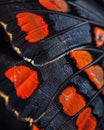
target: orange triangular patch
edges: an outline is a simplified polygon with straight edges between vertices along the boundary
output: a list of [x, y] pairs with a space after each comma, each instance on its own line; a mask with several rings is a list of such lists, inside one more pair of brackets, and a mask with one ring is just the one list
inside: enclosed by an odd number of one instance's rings
[[48, 36], [49, 32], [48, 30], [48, 26], [47, 24], [42, 17], [36, 14], [31, 13], [27, 12], [23, 13], [18, 13], [16, 16], [18, 22], [18, 26], [20, 26], [22, 31], [26, 32], [27, 34], [25, 38], [26, 40], [30, 42], [30, 43], [39, 41], [43, 39], [47, 36]]
[[38, 72], [31, 69], [26, 66], [22, 65], [20, 66], [15, 66], [9, 69], [5, 72], [5, 76], [9, 79], [14, 83], [14, 85], [16, 92], [17, 96], [23, 99], [25, 99], [31, 96], [35, 90], [36, 90], [40, 83], [38, 77]]

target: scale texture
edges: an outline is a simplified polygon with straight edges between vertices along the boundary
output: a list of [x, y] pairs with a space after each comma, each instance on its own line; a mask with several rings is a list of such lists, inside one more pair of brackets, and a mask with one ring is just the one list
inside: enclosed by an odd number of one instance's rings
[[15, 114], [19, 118], [24, 121], [28, 121], [32, 125], [34, 130], [94, 130], [99, 129], [104, 130], [104, 124], [103, 126], [104, 118], [104, 11], [102, 7], [92, 0], [89, 2], [86, 0], [52, 0], [48, 1], [42, 0], [0, 0], [0, 23], [4, 28], [7, 35], [3, 42], [6, 43], [5, 40], [9, 40], [9, 46], [6, 50], [5, 45], [0, 53], [0, 95], [5, 101], [7, 108]]

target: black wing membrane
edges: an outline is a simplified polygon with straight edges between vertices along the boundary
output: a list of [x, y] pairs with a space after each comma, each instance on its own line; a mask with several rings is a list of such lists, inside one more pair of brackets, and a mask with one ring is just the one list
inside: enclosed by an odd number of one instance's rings
[[[59, 60], [45, 66], [41, 67], [38, 68], [42, 76], [42, 81], [39, 87], [30, 97], [26, 99], [22, 99], [18, 97], [14, 86], [14, 83], [9, 80], [5, 75], [5, 73], [8, 69], [19, 66], [23, 65], [27, 66], [32, 69], [36, 69], [35, 68], [19, 58], [17, 58], [8, 54], [1, 53], [0, 56], [0, 96], [4, 98], [8, 109], [12, 111], [20, 118], [31, 123], [35, 123], [39, 128], [43, 128], [46, 130], [51, 130], [49, 129], [58, 130], [56, 129], [62, 130], [60, 129], [66, 130], [73, 129], [71, 130], [77, 129], [76, 122], [76, 120], [77, 116], [81, 113], [78, 113], [74, 116], [68, 116], [68, 115], [64, 113], [62, 106], [60, 104], [58, 99], [64, 89], [71, 85], [75, 85], [77, 90], [78, 88], [78, 92], [83, 94], [87, 99], [87, 104], [84, 108], [84, 109], [90, 106], [91, 107], [93, 108], [93, 113], [99, 121], [102, 116], [103, 116], [104, 110], [104, 97], [101, 93], [104, 87], [103, 87], [98, 91], [95, 87], [95, 86], [86, 76], [83, 71], [85, 68], [83, 70], [79, 70], [75, 67], [73, 61], [72, 63], [71, 59], [67, 60], [67, 55]], [[100, 55], [88, 66], [95, 64], [99, 65], [98, 64], [103, 66], [103, 59], [98, 57], [104, 56], [103, 51], [95, 50], [98, 51], [96, 55]], [[94, 51], [94, 50], [90, 48], [90, 50]], [[87, 65], [86, 68], [88, 67]]]
[[[101, 11], [98, 13], [98, 17], [99, 21], [95, 20], [96, 18], [96, 14], [98, 7], [94, 8], [93, 5], [91, 6], [92, 10], [94, 9], [94, 11], [90, 14], [90, 10], [85, 10], [85, 16], [89, 15], [89, 19], [83, 18], [79, 16], [79, 17], [73, 15], [62, 13], [51, 11], [46, 10], [42, 7], [41, 7], [37, 1], [24, 1], [20, 0], [22, 1], [1, 1], [0, 14], [0, 20], [1, 22], [5, 27], [10, 36], [12, 48], [13, 47], [21, 57], [30, 62], [35, 66], [42, 66], [52, 62], [58, 59], [63, 56], [67, 53], [74, 48], [81, 46], [89, 45], [93, 45], [92, 41], [93, 41], [92, 35], [91, 30], [92, 32], [92, 28], [91, 25], [101, 26], [104, 27], [103, 22], [104, 17], [102, 12]], [[29, 13], [37, 14], [42, 17], [43, 17], [49, 28], [48, 27], [49, 34], [44, 38], [43, 39], [36, 42], [31, 43], [27, 40], [25, 39], [26, 33], [27, 32], [22, 31], [20, 27], [19, 25], [18, 27], [18, 21], [16, 17], [17, 14], [21, 13], [25, 13], [27, 12], [31, 12]], [[87, 2], [88, 9], [90, 8], [90, 3]], [[70, 2], [68, 6], [71, 6]], [[77, 3], [75, 6], [77, 7]], [[78, 10], [80, 10], [79, 7]]]
[[[96, 88], [96, 84], [89, 78], [85, 71], [87, 69], [95, 65], [100, 66], [104, 71], [104, 47], [97, 48], [94, 41], [93, 34], [93, 27], [97, 27], [104, 28], [103, 19], [104, 19], [103, 10], [99, 11], [99, 7], [94, 5], [89, 3], [85, 0], [85, 5], [87, 5], [85, 9], [84, 8], [84, 3], [79, 0], [78, 4], [76, 1], [71, 2], [67, 1], [70, 7], [74, 6], [79, 11], [79, 15], [77, 16], [73, 14], [50, 11], [45, 9], [36, 1], [30, 0], [32, 1], [19, 0], [15, 1], [0, 1], [0, 20], [2, 25], [6, 28], [6, 32], [10, 35], [10, 41], [12, 46], [22, 58], [14, 55], [14, 51], [7, 53], [4, 46], [4, 51], [1, 51], [0, 56], [0, 96], [3, 97], [8, 108], [15, 113], [18, 117], [38, 126], [40, 129], [43, 128], [46, 130], [77, 130], [78, 128], [76, 121], [81, 112], [90, 107], [92, 110], [92, 115], [96, 118], [98, 126], [96, 125], [97, 130], [99, 128], [104, 129], [102, 123], [104, 120], [104, 95], [102, 92], [104, 89], [104, 83], [99, 90]], [[24, 65], [31, 69], [36, 70], [40, 73], [40, 83], [38, 88], [27, 98], [25, 99], [19, 98], [15, 88], [15, 84], [11, 80], [5, 76], [5, 72], [11, 68], [17, 67], [23, 65]], [[37, 42], [30, 44], [29, 41], [25, 40], [26, 33], [22, 31], [18, 25], [18, 21], [15, 16], [20, 13], [28, 12], [34, 14], [36, 14], [44, 18], [49, 27], [49, 35], [43, 39]], [[62, 104], [58, 101], [60, 96], [65, 89], [72, 86], [75, 88], [79, 94], [83, 95], [86, 100], [86, 105], [75, 114], [76, 115], [70, 116], [64, 112]], [[70, 53], [74, 51], [82, 51], [80, 50], [89, 52], [93, 59], [91, 62], [80, 69], [77, 68], [76, 63], [70, 56]], [[23, 58], [32, 63], [32, 65], [22, 59]], [[84, 9], [84, 17], [81, 13], [82, 9]], [[90, 15], [90, 7], [93, 10]], [[98, 19], [95, 18], [97, 13]], [[30, 83], [32, 82], [30, 79]]]
[[[8, 42], [5, 42], [5, 39], [0, 40], [0, 95], [5, 101], [5, 103], [8, 109], [14, 113], [15, 113], [16, 116], [19, 117], [19, 112], [20, 114], [23, 110], [25, 106], [28, 101], [29, 97], [28, 99], [21, 99], [21, 98], [17, 96], [15, 87], [14, 86], [15, 82], [14, 84], [10, 79], [6, 77], [5, 72], [11, 68], [16, 67], [22, 66], [26, 66], [31, 68], [30, 66], [19, 57], [9, 45]], [[4, 36], [2, 35], [3, 31], [2, 31], [0, 35], [1, 36]], [[21, 74], [22, 73], [18, 74], [21, 75]]]
[[103, 8], [102, 7], [98, 7], [98, 3], [97, 3], [93, 0], [92, 0], [89, 2], [86, 0], [67, 0], [68, 3], [71, 8], [71, 4], [72, 5], [72, 9], [71, 9], [74, 14], [83, 18], [87, 18], [85, 19], [93, 21], [96, 23], [97, 22], [101, 24], [99, 25], [104, 25], [103, 20], [104, 22]]
[[[0, 96], [4, 98], [8, 109], [12, 111], [20, 118], [30, 122], [30, 123], [34, 123], [40, 128], [45, 128], [43, 129], [48, 130], [52, 129], [55, 130], [59, 129], [59, 130], [63, 129], [66, 130], [73, 129], [71, 130], [77, 129], [76, 123], [76, 119], [79, 113], [76, 114], [76, 116], [71, 117], [65, 114], [62, 107], [58, 101], [58, 97], [61, 95], [62, 91], [70, 85], [75, 85], [78, 90], [79, 93], [81, 93], [87, 97], [88, 103], [86, 107], [92, 106], [93, 110], [93, 114], [96, 116], [100, 123], [100, 118], [103, 117], [104, 109], [104, 105], [103, 96], [101, 93], [104, 87], [99, 91], [95, 89], [95, 87], [84, 73], [83, 71], [85, 68], [82, 70], [78, 71], [71, 59], [67, 60], [67, 55], [52, 63], [45, 66], [41, 67], [38, 68], [42, 76], [43, 81], [37, 90], [32, 94], [30, 98], [24, 100], [18, 97], [16, 93], [16, 91], [14, 87], [14, 83], [13, 83], [5, 76], [5, 72], [10, 68], [15, 67], [22, 65], [23, 65], [27, 66], [34, 70], [34, 67], [30, 65], [14, 54], [15, 55], [11, 55], [14, 53], [5, 51], [5, 48], [2, 48], [0, 55]], [[95, 59], [89, 66], [96, 64], [103, 66], [103, 60], [100, 56], [104, 57], [103, 51], [99, 49], [95, 49], [87, 48], [86, 50], [90, 52], [90, 51], [95, 52], [96, 56], [97, 55]], [[9, 51], [10, 51], [11, 48], [9, 46]], [[88, 67], [87, 65], [86, 68]]]

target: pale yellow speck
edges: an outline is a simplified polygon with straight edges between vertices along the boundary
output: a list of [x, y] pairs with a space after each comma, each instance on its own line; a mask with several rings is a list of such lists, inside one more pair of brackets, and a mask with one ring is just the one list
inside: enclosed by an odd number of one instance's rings
[[9, 97], [2, 92], [0, 90], [0, 96], [5, 100], [5, 104], [8, 105], [9, 99]]
[[11, 42], [12, 40], [12, 36], [13, 38], [12, 34], [13, 33], [11, 33], [6, 30], [7, 28], [7, 24], [5, 24], [5, 23], [0, 21], [0, 23], [4, 28], [8, 35], [10, 39]]
[[20, 49], [15, 46], [13, 46], [13, 48], [18, 54], [22, 54], [21, 53]]
[[30, 125], [31, 127], [33, 123], [33, 119], [30, 117], [24, 119], [30, 123]]
[[14, 109], [12, 109], [12, 111], [15, 115], [17, 118], [19, 115], [19, 113]]

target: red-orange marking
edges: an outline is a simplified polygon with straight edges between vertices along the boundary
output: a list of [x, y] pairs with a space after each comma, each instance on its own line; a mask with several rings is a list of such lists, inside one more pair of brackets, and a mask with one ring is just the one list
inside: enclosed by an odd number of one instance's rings
[[99, 47], [104, 45], [104, 29], [98, 28], [100, 27], [95, 27], [94, 29], [94, 33], [95, 37], [96, 47]]
[[89, 108], [85, 109], [82, 113], [81, 112], [77, 119], [76, 122], [77, 127], [78, 125], [78, 130], [95, 130], [97, 124], [97, 120], [91, 113], [91, 108]]
[[79, 51], [72, 51], [70, 54], [71, 58], [73, 58], [76, 62], [76, 66], [80, 69], [81, 69], [93, 61], [93, 59], [90, 53], [86, 51], [81, 50]]
[[45, 129], [40, 129], [35, 125], [33, 125], [32, 130], [43, 130]]
[[64, 111], [67, 115], [72, 116], [74, 115], [86, 105], [86, 102], [84, 98], [79, 94], [77, 94], [76, 89], [73, 87], [69, 87], [65, 89], [59, 97], [59, 102], [62, 104], [63, 108]]
[[84, 71], [88, 74], [88, 75], [91, 81], [95, 84], [98, 89], [100, 89], [104, 84], [104, 72], [102, 67], [98, 65], [93, 65], [95, 66], [92, 66]]
[[40, 4], [44, 7], [50, 10], [59, 11], [64, 12], [68, 12], [68, 7], [67, 3], [63, 0], [39, 0]]
[[[100, 89], [104, 84], [104, 72], [102, 67], [98, 65], [94, 65], [84, 70], [87, 74], [90, 80], [95, 84], [98, 89]], [[71, 58], [73, 58], [76, 62], [76, 66], [80, 69], [84, 67], [93, 61], [93, 59], [89, 52], [85, 51], [75, 51], [71, 52]]]
[[33, 125], [32, 130], [39, 130], [39, 128], [35, 125]]
[[48, 27], [47, 23], [44, 21], [42, 17], [36, 14], [31, 13], [27, 12], [23, 13], [20, 13], [16, 15], [17, 20], [18, 22], [18, 26], [20, 26], [22, 31], [26, 32], [27, 34], [27, 36], [25, 38], [26, 40], [32, 43], [32, 42], [36, 42], [41, 40], [45, 38], [49, 34]]
[[9, 69], [5, 72], [5, 76], [9, 79], [14, 83], [14, 88], [15, 86], [17, 96], [23, 98], [21, 99], [25, 99], [31, 96], [35, 90], [36, 90], [40, 83], [38, 78], [38, 74], [37, 71], [35, 71], [23, 65], [19, 66], [15, 66]]

